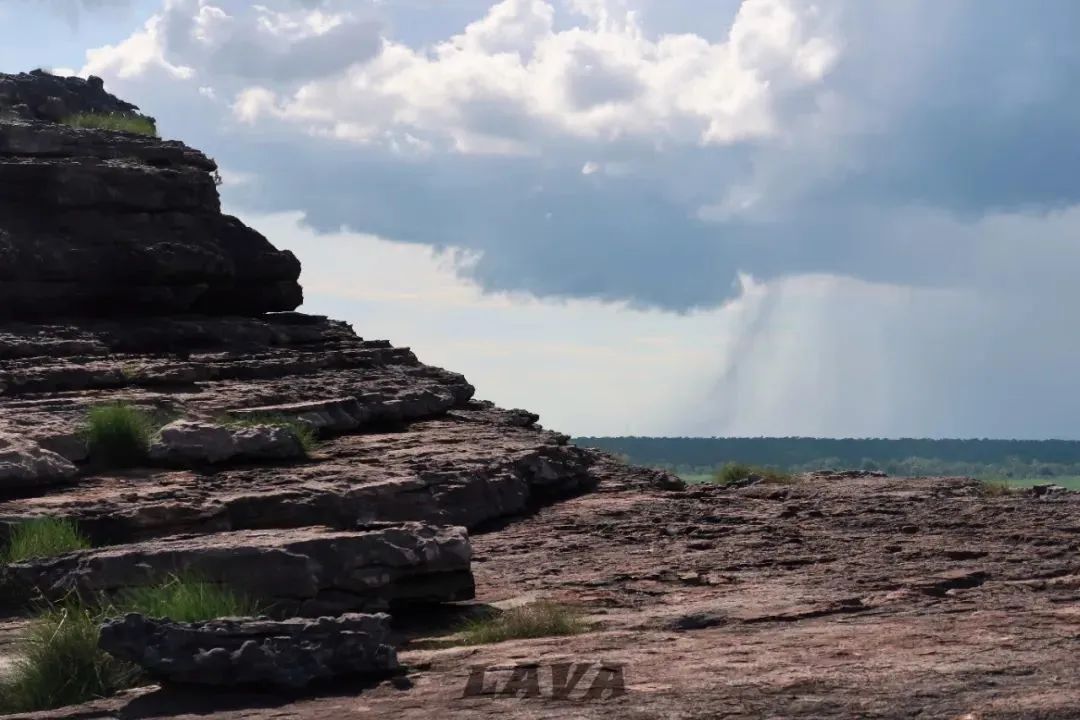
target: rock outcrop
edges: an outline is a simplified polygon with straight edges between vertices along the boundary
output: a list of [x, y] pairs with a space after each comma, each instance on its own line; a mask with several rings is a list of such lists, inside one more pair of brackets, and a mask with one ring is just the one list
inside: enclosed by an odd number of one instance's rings
[[73, 111], [110, 112], [112, 108], [133, 107], [106, 94], [99, 83], [55, 78], [46, 74], [14, 76], [0, 74], [0, 108], [29, 119], [0, 120], [0, 319], [47, 319], [72, 315], [106, 317], [127, 314], [194, 313], [217, 315], [250, 314], [293, 309], [302, 302], [298, 262], [292, 254], [275, 249], [264, 237], [232, 217], [221, 214], [212, 160], [183, 144], [138, 134], [73, 128], [55, 122]]
[[81, 551], [54, 558], [12, 564], [3, 569], [4, 585], [25, 595], [61, 600], [75, 593], [91, 602], [168, 580], [170, 576], [193, 577], [228, 586], [276, 616], [298, 615], [307, 617], [356, 611], [379, 611], [402, 605], [429, 604], [470, 599], [475, 591], [470, 566], [471, 552], [466, 530], [456, 527], [431, 527], [414, 522], [375, 529], [347, 532], [316, 528], [174, 536], [166, 539]]
[[[136, 108], [107, 94], [98, 82], [38, 75], [0, 76], [0, 546], [16, 524], [39, 518], [71, 520], [94, 548], [9, 564], [0, 573], [0, 599], [8, 610], [29, 611], [28, 598], [103, 600], [182, 575], [228, 586], [249, 597], [278, 621], [226, 621], [189, 625], [131, 615], [106, 627], [104, 647], [174, 682], [268, 683], [296, 688], [318, 679], [394, 668], [385, 619], [358, 618], [347, 613], [389, 611], [402, 617], [439, 615], [432, 606], [471, 599], [475, 592], [469, 534], [617, 481], [630, 487], [682, 489], [669, 473], [626, 466], [608, 455], [571, 445], [567, 436], [542, 428], [533, 412], [501, 409], [474, 398], [475, 388], [460, 374], [423, 364], [410, 349], [360, 337], [345, 323], [293, 311], [302, 300], [297, 259], [220, 210], [213, 160], [181, 143], [130, 133], [70, 127], [62, 122], [68, 113], [136, 113]], [[106, 452], [88, 453], [90, 410], [105, 403], [129, 406], [136, 429], [114, 428], [134, 462], [110, 468]], [[311, 622], [290, 617], [342, 617]]]
[[385, 675], [398, 669], [396, 650], [390, 643], [389, 615], [352, 614], [308, 620], [227, 619], [203, 623], [182, 623], [130, 614], [123, 618], [106, 623], [101, 630], [100, 647], [116, 657], [136, 663], [153, 676], [169, 682], [213, 686], [263, 685], [299, 689], [321, 680]]

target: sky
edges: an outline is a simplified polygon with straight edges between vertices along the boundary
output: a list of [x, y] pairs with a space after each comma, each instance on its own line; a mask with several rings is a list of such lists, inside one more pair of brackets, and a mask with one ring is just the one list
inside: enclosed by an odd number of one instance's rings
[[913, 0], [891, 3], [856, 0], [155, 0], [0, 0], [0, 72], [46, 67], [60, 73], [102, 76], [108, 89], [156, 117], [162, 134], [202, 149], [221, 164], [224, 207], [302, 259], [307, 311], [347, 319], [360, 335], [414, 348], [421, 360], [465, 373], [483, 398], [539, 412], [545, 425], [577, 435], [621, 435], [1080, 438], [1080, 336], [1074, 319], [1080, 293], [1080, 47], [1080, 4], [1070, 0]]

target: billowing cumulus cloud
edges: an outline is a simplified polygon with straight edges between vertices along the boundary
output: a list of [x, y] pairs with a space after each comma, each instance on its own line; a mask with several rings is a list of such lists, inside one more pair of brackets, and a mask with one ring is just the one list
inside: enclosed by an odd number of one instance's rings
[[352, 6], [338, 2], [304, 0], [264, 5], [229, 0], [211, 3], [204, 0], [167, 0], [161, 13], [148, 20], [143, 29], [120, 44], [90, 51], [85, 72], [128, 77], [164, 72], [175, 77], [199, 77], [230, 83], [268, 81], [279, 85], [328, 76], [375, 56], [380, 48], [379, 25], [359, 2]]
[[[1031, 378], [1059, 377], [1078, 354], [1065, 312], [1080, 300], [1072, 280], [1080, 271], [1080, 116], [1079, 4], [1066, 0], [966, 0], [890, 3], [855, 0], [698, 0], [525, 0], [387, 3], [203, 0], [167, 0], [145, 26], [115, 46], [91, 50], [84, 72], [94, 72], [213, 154], [244, 183], [227, 189], [229, 202], [256, 212], [301, 211], [310, 230], [334, 234], [343, 228], [406, 243], [463, 250], [473, 261], [456, 267], [460, 276], [489, 292], [604, 301], [669, 312], [704, 310], [724, 314], [725, 346], [716, 350], [708, 400], [683, 418], [697, 432], [854, 432], [851, 418], [876, 433], [963, 433], [965, 427], [1006, 434], [1037, 427], [1062, 434], [1074, 409], [1038, 413], [1059, 391]], [[997, 426], [989, 410], [1014, 397], [1012, 382], [1032, 399]]]

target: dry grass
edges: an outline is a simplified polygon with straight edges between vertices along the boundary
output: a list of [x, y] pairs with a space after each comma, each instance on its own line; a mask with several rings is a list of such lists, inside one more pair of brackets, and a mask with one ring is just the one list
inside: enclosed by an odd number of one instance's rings
[[458, 630], [464, 645], [475, 645], [497, 643], [512, 639], [520, 639], [575, 635], [589, 630], [579, 610], [547, 601], [537, 601], [468, 621]]
[[981, 486], [983, 495], [990, 497], [1000, 497], [1012, 494], [1016, 489], [1004, 482], [996, 481], [982, 481]]
[[727, 463], [715, 475], [713, 482], [723, 485], [727, 485], [745, 480], [751, 477], [760, 477], [762, 482], [774, 484], [789, 484], [794, 482], [794, 477], [790, 474], [771, 468], [738, 463]]

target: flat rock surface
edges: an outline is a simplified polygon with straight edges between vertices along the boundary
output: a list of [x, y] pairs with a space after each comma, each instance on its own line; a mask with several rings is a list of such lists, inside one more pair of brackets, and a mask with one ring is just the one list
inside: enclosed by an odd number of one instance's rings
[[[398, 654], [408, 673], [405, 680], [364, 688], [339, 688], [311, 698], [230, 696], [194, 699], [151, 689], [132, 701], [110, 701], [79, 717], [160, 717], [216, 711], [221, 718], [429, 717], [624, 718], [948, 718], [969, 720], [1074, 719], [1080, 706], [1080, 576], [1076, 559], [1080, 518], [1080, 494], [985, 496], [975, 481], [943, 478], [805, 479], [793, 485], [759, 485], [738, 489], [704, 487], [667, 494], [605, 481], [597, 492], [546, 508], [532, 517], [473, 538], [478, 599], [496, 604], [542, 597], [581, 605], [595, 624], [591, 632], [573, 637], [513, 641], [482, 647], [439, 647], [439, 637], [419, 637]], [[535, 665], [541, 697], [527, 699], [498, 696], [518, 665]], [[584, 700], [602, 667], [621, 669], [626, 695]], [[584, 667], [581, 682], [566, 700], [552, 698], [552, 666]], [[473, 667], [486, 668], [483, 693], [469, 697], [465, 692]]]

